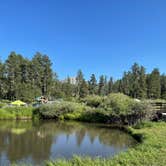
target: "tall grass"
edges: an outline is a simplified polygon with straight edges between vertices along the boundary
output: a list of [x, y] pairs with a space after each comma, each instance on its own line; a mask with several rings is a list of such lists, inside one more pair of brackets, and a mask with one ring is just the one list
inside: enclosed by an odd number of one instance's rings
[[22, 119], [26, 118], [24, 119], [28, 119], [32, 118], [33, 114], [33, 112], [34, 108], [32, 107], [7, 107], [3, 108], [0, 108], [0, 119]]

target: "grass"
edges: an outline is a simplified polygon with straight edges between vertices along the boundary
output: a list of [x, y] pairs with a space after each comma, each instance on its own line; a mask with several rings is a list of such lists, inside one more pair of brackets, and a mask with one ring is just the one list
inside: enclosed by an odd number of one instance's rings
[[154, 123], [150, 122], [152, 123], [148, 123], [148, 125], [142, 123], [140, 127], [137, 126], [136, 128], [141, 128], [139, 129], [129, 128], [128, 131], [135, 137], [141, 138], [142, 142], [135, 147], [134, 148], [130, 148], [127, 152], [123, 152], [113, 158], [108, 159], [98, 158], [93, 159], [89, 157], [84, 157], [84, 158], [76, 156], [75, 156], [70, 160], [61, 159], [54, 161], [49, 161], [45, 164], [48, 166], [165, 166], [166, 164], [166, 123], [162, 122], [158, 123]]
[[32, 107], [6, 107], [4, 108], [0, 108], [0, 120], [11, 119], [29, 119], [33, 117], [33, 112], [34, 108]]

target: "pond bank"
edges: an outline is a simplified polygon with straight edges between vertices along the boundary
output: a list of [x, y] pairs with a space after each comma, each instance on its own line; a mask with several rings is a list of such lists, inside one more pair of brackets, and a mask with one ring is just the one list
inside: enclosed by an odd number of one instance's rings
[[58, 165], [65, 166], [75, 166], [79, 165], [84, 166], [108, 166], [123, 165], [136, 166], [145, 165], [143, 166], [151, 165], [158, 166], [156, 165], [165, 166], [166, 164], [166, 156], [165, 158], [166, 150], [166, 123], [163, 122], [157, 123], [152, 122], [147, 125], [142, 126], [140, 129], [137, 129], [129, 128], [129, 132], [130, 132], [134, 135], [142, 135], [142, 143], [133, 148], [130, 148], [127, 152], [123, 152], [112, 159], [105, 159], [99, 158], [93, 159], [89, 157], [82, 158], [77, 156], [73, 157], [73, 159], [69, 160], [62, 160], [64, 159], [53, 161], [49, 161], [45, 164], [48, 166], [60, 166]]

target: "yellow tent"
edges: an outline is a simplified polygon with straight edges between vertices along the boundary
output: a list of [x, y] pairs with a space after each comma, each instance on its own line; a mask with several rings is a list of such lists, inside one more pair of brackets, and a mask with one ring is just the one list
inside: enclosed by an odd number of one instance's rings
[[17, 100], [13, 102], [10, 104], [18, 106], [23, 106], [27, 104], [19, 100]]

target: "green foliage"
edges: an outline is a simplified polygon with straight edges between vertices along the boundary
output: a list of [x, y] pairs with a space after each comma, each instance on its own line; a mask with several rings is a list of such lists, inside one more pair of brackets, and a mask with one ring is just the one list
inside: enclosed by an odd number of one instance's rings
[[0, 63], [0, 98], [5, 99], [13, 100], [18, 99], [29, 102], [33, 102], [32, 101], [36, 96], [40, 96], [41, 94], [45, 95], [49, 95], [50, 93], [50, 89], [52, 85], [52, 75], [51, 62], [48, 57], [49, 56], [38, 53], [31, 59], [33, 60], [29, 60], [25, 58], [21, 55], [14, 52], [11, 52], [4, 64]]
[[85, 104], [91, 107], [99, 107], [102, 103], [104, 99], [103, 97], [95, 95], [90, 95], [86, 97], [81, 100], [82, 102], [87, 103]]
[[124, 73], [124, 74], [121, 81], [122, 91], [123, 93], [130, 96], [134, 98], [138, 98], [143, 99], [141, 98], [146, 98], [147, 94], [147, 90], [146, 86], [147, 88], [146, 81], [146, 75], [145, 68], [143, 66], [139, 66], [137, 63], [133, 63], [135, 64], [131, 67], [131, 71], [125, 72]]
[[7, 105], [4, 103], [0, 103], [0, 108], [4, 107], [5, 106]]
[[99, 79], [98, 92], [98, 94], [102, 96], [107, 95], [108, 91], [108, 90], [107, 87], [108, 89], [107, 85], [107, 81], [106, 76], [102, 75], [101, 75]]
[[88, 91], [88, 86], [87, 82], [83, 79], [82, 83], [81, 83], [79, 97], [82, 98], [83, 98], [87, 96], [89, 92]]
[[108, 95], [105, 99], [101, 106], [102, 107], [107, 111], [108, 111], [112, 114], [117, 115], [130, 114], [132, 111], [132, 107], [134, 103], [134, 100], [127, 96], [123, 94], [119, 93], [111, 93], [113, 94]]
[[33, 117], [33, 112], [34, 108], [32, 107], [7, 107], [3, 108], [0, 108], [0, 119], [22, 119], [26, 118], [24, 119], [28, 118], [28, 119]]
[[101, 108], [96, 108], [98, 109], [90, 109], [85, 112], [83, 112], [78, 120], [86, 122], [101, 123], [110, 123], [110, 117], [105, 110]]
[[113, 93], [107, 96], [103, 97], [94, 95], [88, 96], [80, 101], [84, 103], [68, 102], [64, 101], [56, 102], [53, 104], [43, 105], [40, 107], [36, 109], [35, 113], [37, 113], [41, 118], [48, 119], [62, 119], [75, 120], [91, 122], [102, 122], [106, 123], [123, 124], [134, 124], [138, 122], [146, 119], [150, 119], [152, 115], [152, 113], [150, 110], [149, 103], [142, 102], [138, 102], [127, 96], [123, 94], [118, 93], [116, 94]]
[[154, 69], [150, 75], [148, 75], [147, 83], [148, 85], [148, 97], [153, 99], [157, 99], [160, 98], [161, 94], [161, 88], [160, 77], [160, 73], [158, 69]]
[[134, 130], [135, 129], [147, 128], [150, 127], [148, 128], [153, 127], [153, 123], [148, 121], [144, 121], [142, 122], [141, 122], [133, 126]]
[[161, 79], [161, 98], [166, 100], [166, 76], [164, 74], [162, 75], [160, 81]]
[[73, 116], [76, 115], [76, 117], [81, 113], [87, 109], [89, 108], [83, 104], [71, 102], [61, 101], [62, 102], [57, 102], [53, 104], [43, 105], [37, 109], [38, 112], [42, 118], [51, 119], [56, 119], [54, 118], [61, 119], [65, 118], [69, 119], [69, 117], [73, 117], [71, 118], [74, 119]]
[[105, 96], [111, 93], [124, 93], [124, 94], [134, 98], [143, 99], [149, 98], [150, 99], [155, 99], [159, 98], [166, 99], [166, 78], [165, 74], [161, 75], [158, 69], [154, 69], [151, 74], [146, 74], [146, 69], [142, 66], [140, 66], [136, 63], [132, 66], [130, 71], [124, 73], [122, 78], [114, 82], [112, 76], [107, 82], [107, 76], [101, 74], [98, 84], [97, 79], [94, 74], [91, 75], [90, 80], [85, 80], [83, 73], [80, 69], [75, 77], [76, 83], [70, 82], [70, 76], [64, 81], [59, 80], [56, 74], [51, 67], [52, 63], [47, 55], [38, 52], [30, 59], [25, 58], [25, 57], [12, 51], [4, 63], [0, 62], [0, 99], [16, 100], [18, 99], [27, 102], [33, 102], [34, 98], [43, 95], [47, 96], [49, 99], [53, 100], [58, 98], [62, 98], [66, 100], [71, 100], [72, 97], [80, 98], [84, 98], [88, 95], [96, 95]]
[[96, 74], [92, 74], [90, 79], [88, 83], [89, 83], [89, 94], [92, 95], [97, 94], [97, 81], [95, 75]]
[[111, 76], [110, 79], [108, 82], [108, 94], [112, 93], [113, 91], [113, 86], [114, 82], [113, 84], [113, 78]]

